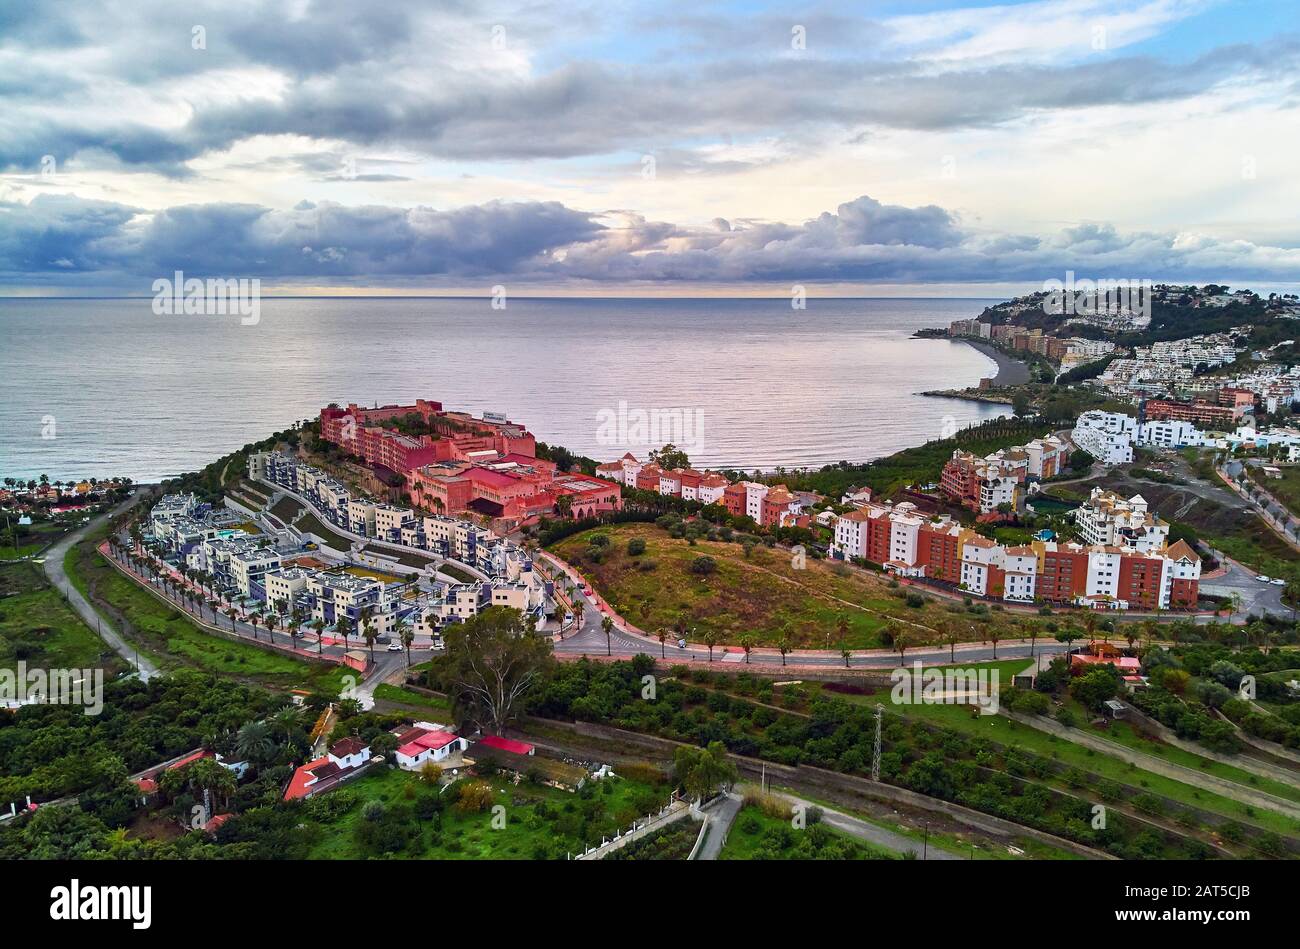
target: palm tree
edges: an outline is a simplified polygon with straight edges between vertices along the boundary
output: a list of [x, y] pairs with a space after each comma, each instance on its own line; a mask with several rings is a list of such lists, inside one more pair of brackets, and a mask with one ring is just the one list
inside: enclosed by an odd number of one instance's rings
[[956, 624], [949, 622], [945, 622], [942, 627], [943, 639], [950, 647], [950, 661], [955, 664], [955, 645], [959, 638], [959, 633]]
[[777, 647], [780, 654], [782, 667], [786, 667], [786, 655], [792, 651], [788, 635], [782, 634], [777, 643]]
[[360, 622], [362, 639], [367, 643], [372, 661], [373, 661], [373, 649], [377, 634], [376, 623], [372, 607], [368, 606], [362, 609]]
[[257, 632], [260, 621], [259, 614], [255, 613], [248, 617], [248, 621], [251, 625], [254, 639], [257, 640]]
[[702, 637], [703, 642], [708, 647], [709, 662], [712, 662], [712, 653], [720, 638], [716, 630], [710, 629], [705, 631]]
[[232, 633], [236, 631], [236, 619], [238, 612], [234, 606], [231, 606], [225, 611], [232, 624]]
[[988, 634], [988, 640], [992, 643], [993, 651], [993, 659], [997, 661], [997, 646], [1001, 636], [1000, 632], [995, 627], [990, 630]]
[[411, 658], [410, 651], [415, 635], [413, 626], [408, 620], [403, 620], [398, 626], [400, 640], [405, 648], [408, 666], [411, 664]]
[[318, 654], [323, 654], [323, 631], [326, 625], [324, 619], [318, 618], [313, 621], [312, 626], [316, 631], [318, 638]]
[[612, 656], [612, 646], [611, 635], [614, 628], [614, 620], [609, 616], [604, 616], [601, 622], [601, 628], [605, 635], [607, 640], [607, 656]]
[[246, 724], [240, 728], [237, 734], [235, 746], [236, 752], [241, 758], [256, 763], [264, 763], [269, 761], [276, 748], [270, 727], [263, 722], [254, 721]]
[[579, 629], [582, 627], [585, 610], [585, 603], [581, 600], [574, 600], [572, 606], [575, 618], [576, 625]]
[[755, 638], [753, 634], [747, 633], [740, 636], [739, 643], [744, 652], [746, 665], [750, 663], [750, 654], [755, 643]]
[[665, 628], [660, 627], [657, 632], [657, 637], [661, 645], [661, 654], [662, 658], [666, 658], [666, 640], [668, 636], [668, 632]]
[[893, 648], [900, 654], [900, 668], [904, 665], [905, 652], [909, 645], [908, 636], [905, 632], [900, 631], [894, 637]]
[[840, 654], [845, 664], [846, 669], [850, 668], [851, 651], [843, 640], [841, 640], [840, 647]]

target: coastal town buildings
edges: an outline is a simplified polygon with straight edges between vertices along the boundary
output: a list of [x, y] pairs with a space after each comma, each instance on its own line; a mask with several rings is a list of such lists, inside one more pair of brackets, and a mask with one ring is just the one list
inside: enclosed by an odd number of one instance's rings
[[1133, 444], [1137, 434], [1137, 422], [1135, 418], [1119, 413], [1104, 412], [1099, 410], [1090, 410], [1080, 415], [1070, 436], [1076, 446], [1104, 464], [1113, 465], [1133, 462]]
[[1122, 546], [1102, 543], [1034, 542], [1028, 545], [1002, 545], [946, 517], [924, 518], [909, 501], [893, 505], [870, 503], [839, 516], [830, 553], [834, 559], [869, 561], [901, 576], [926, 578], [953, 584], [966, 593], [1011, 602], [1042, 602], [1115, 609], [1194, 609], [1199, 595], [1200, 559], [1185, 542], [1156, 546], [1159, 531], [1139, 528], [1135, 517], [1124, 521], [1115, 534]]
[[950, 500], [983, 515], [1002, 509], [1018, 510], [1023, 500], [1029, 479], [1047, 479], [1059, 474], [1068, 460], [1069, 444], [1054, 436], [1046, 436], [1023, 445], [999, 450], [983, 457], [959, 450], [955, 450], [940, 474], [939, 490]]

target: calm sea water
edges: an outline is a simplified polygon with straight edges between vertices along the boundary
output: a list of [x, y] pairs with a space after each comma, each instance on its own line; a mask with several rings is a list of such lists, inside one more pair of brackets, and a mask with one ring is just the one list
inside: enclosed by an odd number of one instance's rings
[[602, 442], [600, 422], [626, 404], [632, 422], [638, 409], [683, 409], [692, 462], [701, 466], [769, 469], [872, 459], [939, 436], [946, 426], [962, 426], [1002, 412], [997, 406], [918, 396], [922, 390], [967, 386], [995, 371], [993, 361], [961, 342], [909, 339], [915, 330], [978, 314], [986, 300], [809, 299], [807, 310], [793, 311], [787, 300], [511, 300], [503, 312], [478, 299], [263, 299], [259, 324], [241, 327], [237, 316], [154, 316], [150, 300], [0, 300], [0, 376], [6, 383], [0, 406], [0, 471], [4, 476], [64, 478], [123, 475], [145, 482], [189, 470], [317, 412], [327, 402], [389, 403], [427, 397], [455, 409], [503, 412], [543, 440], [603, 460], [646, 447]]

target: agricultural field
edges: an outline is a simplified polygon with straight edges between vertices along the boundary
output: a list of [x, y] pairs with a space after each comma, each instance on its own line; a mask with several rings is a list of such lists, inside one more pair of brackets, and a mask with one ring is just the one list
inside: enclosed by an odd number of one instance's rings
[[[1035, 622], [983, 606], [973, 613], [962, 608], [960, 601], [940, 598], [929, 592], [914, 592], [909, 606], [908, 593], [917, 589], [894, 586], [881, 574], [840, 563], [808, 559], [803, 570], [794, 568], [789, 552], [755, 544], [747, 556], [741, 544], [700, 540], [693, 544], [649, 523], [626, 523], [597, 528], [569, 537], [555, 545], [555, 553], [578, 568], [626, 619], [649, 633], [684, 620], [694, 640], [716, 632], [721, 643], [736, 644], [743, 634], [752, 634], [758, 646], [775, 646], [784, 634], [794, 648], [837, 648], [840, 644], [839, 623], [847, 623], [844, 646], [855, 649], [890, 645], [882, 634], [892, 619], [900, 622], [910, 645], [942, 642], [939, 623], [953, 623], [961, 640], [983, 640], [985, 631], [997, 631], [1004, 640], [1020, 635], [1021, 624]], [[601, 563], [590, 555], [591, 539], [598, 534], [609, 538]], [[693, 566], [700, 556], [711, 558], [716, 568], [709, 574], [695, 573]], [[628, 552], [629, 541], [640, 539], [646, 550], [637, 556]]]
[[83, 668], [104, 667], [109, 678], [126, 666], [79, 617], [48, 582], [38, 566], [28, 563], [0, 564], [0, 668], [16, 669], [19, 660], [34, 668]]

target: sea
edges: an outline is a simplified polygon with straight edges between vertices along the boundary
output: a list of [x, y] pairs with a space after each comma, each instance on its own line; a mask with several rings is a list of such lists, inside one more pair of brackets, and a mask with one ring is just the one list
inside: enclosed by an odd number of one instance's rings
[[59, 480], [121, 476], [148, 483], [202, 467], [222, 455], [317, 414], [327, 403], [374, 405], [434, 400], [453, 410], [496, 413], [525, 426], [540, 440], [603, 461], [674, 442], [697, 467], [769, 471], [875, 459], [1009, 411], [1005, 406], [920, 395], [923, 391], [965, 387], [997, 372], [993, 360], [959, 340], [912, 338], [915, 331], [976, 315], [991, 301], [979, 299], [808, 298], [805, 309], [793, 309], [789, 299], [699, 299], [510, 298], [497, 310], [488, 298], [264, 297], [255, 321], [235, 315], [158, 315], [150, 298], [0, 298], [0, 475]]

